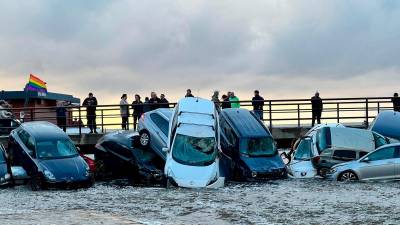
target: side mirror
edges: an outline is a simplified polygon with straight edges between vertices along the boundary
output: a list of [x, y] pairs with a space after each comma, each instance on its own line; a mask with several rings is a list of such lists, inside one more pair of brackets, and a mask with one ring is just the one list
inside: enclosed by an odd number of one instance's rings
[[370, 161], [371, 160], [367, 157], [363, 159], [362, 162], [369, 163]]
[[169, 148], [167, 147], [165, 147], [161, 149], [163, 150], [161, 151], [165, 152], [169, 152]]

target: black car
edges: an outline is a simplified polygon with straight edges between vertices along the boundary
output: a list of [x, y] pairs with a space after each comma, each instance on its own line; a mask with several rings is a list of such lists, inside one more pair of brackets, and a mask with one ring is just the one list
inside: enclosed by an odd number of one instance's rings
[[6, 186], [12, 184], [11, 175], [11, 169], [5, 149], [3, 145], [1, 143], [0, 146], [0, 186]]
[[220, 114], [221, 142], [223, 171], [225, 172], [227, 177], [236, 180], [262, 180], [286, 178], [287, 174], [286, 166], [279, 155], [273, 138], [269, 130], [251, 111], [244, 109], [223, 109]]
[[27, 122], [11, 132], [8, 145], [8, 150], [11, 157], [11, 164], [14, 166], [21, 166], [30, 178], [30, 182], [32, 190], [36, 190], [48, 188], [65, 188], [88, 187], [92, 186], [94, 182], [93, 176], [87, 164], [78, 153], [77, 149], [71, 139], [60, 128], [49, 122]]
[[117, 177], [128, 177], [136, 183], [149, 185], [152, 184], [160, 184], [164, 182], [163, 169], [166, 162], [150, 148], [137, 148], [139, 140], [138, 132], [130, 131], [118, 131], [116, 132], [110, 133], [103, 136], [96, 145], [96, 151], [95, 158], [98, 168], [102, 168], [105, 173], [109, 172], [108, 176]]

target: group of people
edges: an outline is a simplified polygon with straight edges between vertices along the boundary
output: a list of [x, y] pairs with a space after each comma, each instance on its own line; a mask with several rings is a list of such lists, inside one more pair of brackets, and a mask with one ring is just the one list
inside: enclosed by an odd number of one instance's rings
[[[150, 97], [145, 97], [144, 102], [141, 100], [141, 96], [139, 94], [135, 94], [133, 103], [129, 104], [127, 94], [122, 94], [120, 102], [120, 112], [122, 120], [122, 129], [126, 130], [129, 129], [129, 118], [132, 114], [133, 120], [133, 128], [136, 129], [138, 121], [142, 114], [158, 108], [169, 108], [171, 103], [166, 99], [165, 94], [161, 94], [159, 98], [156, 92], [151, 92]], [[222, 95], [219, 99], [219, 91], [214, 91], [214, 92], [210, 100], [214, 102], [218, 109], [235, 108], [240, 108], [240, 101], [233, 91], [230, 91]], [[96, 128], [96, 107], [98, 103], [97, 100], [90, 92], [88, 96], [84, 101], [82, 105], [86, 107], [87, 125], [90, 129], [90, 133], [97, 133]], [[312, 98], [311, 96], [312, 120], [312, 126], [321, 123], [321, 118], [323, 110], [323, 102], [318, 91], [316, 92]], [[251, 102], [252, 104], [254, 114], [261, 120], [263, 120], [264, 109], [263, 108], [265, 103], [264, 99], [260, 94], [259, 90], [255, 90], [254, 95]], [[65, 107], [59, 106], [56, 111], [57, 113], [57, 122], [65, 131], [65, 125], [66, 123], [65, 116], [66, 111]], [[398, 93], [394, 93], [392, 100], [394, 111], [400, 112], [400, 99]], [[187, 89], [185, 97], [195, 97], [192, 93], [191, 89]], [[132, 109], [134, 113], [130, 114], [130, 109]]]

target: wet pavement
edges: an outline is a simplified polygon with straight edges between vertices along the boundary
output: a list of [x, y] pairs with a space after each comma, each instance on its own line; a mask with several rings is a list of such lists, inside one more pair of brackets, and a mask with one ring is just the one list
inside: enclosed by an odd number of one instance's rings
[[245, 184], [231, 183], [226, 187], [215, 190], [195, 190], [176, 188], [171, 189], [127, 186], [120, 184], [98, 183], [90, 189], [74, 190], [32, 192], [27, 186], [20, 186], [13, 188], [0, 190], [0, 218], [1, 224], [389, 224], [399, 224], [400, 218], [400, 182], [368, 183], [338, 183], [318, 179], [306, 180], [288, 180], [257, 184]]

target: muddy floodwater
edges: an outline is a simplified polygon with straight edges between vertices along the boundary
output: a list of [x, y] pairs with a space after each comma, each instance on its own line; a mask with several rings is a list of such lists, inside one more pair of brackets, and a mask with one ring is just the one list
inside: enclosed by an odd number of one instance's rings
[[47, 191], [33, 192], [26, 186], [20, 186], [13, 188], [0, 190], [0, 218], [1, 224], [400, 224], [400, 182], [372, 183], [350, 183], [346, 184], [321, 180], [288, 180], [257, 184], [248, 184], [230, 183], [227, 187], [216, 190], [195, 190], [176, 188], [171, 189], [138, 187], [129, 186], [119, 183], [97, 183], [94, 187], [85, 190]]

